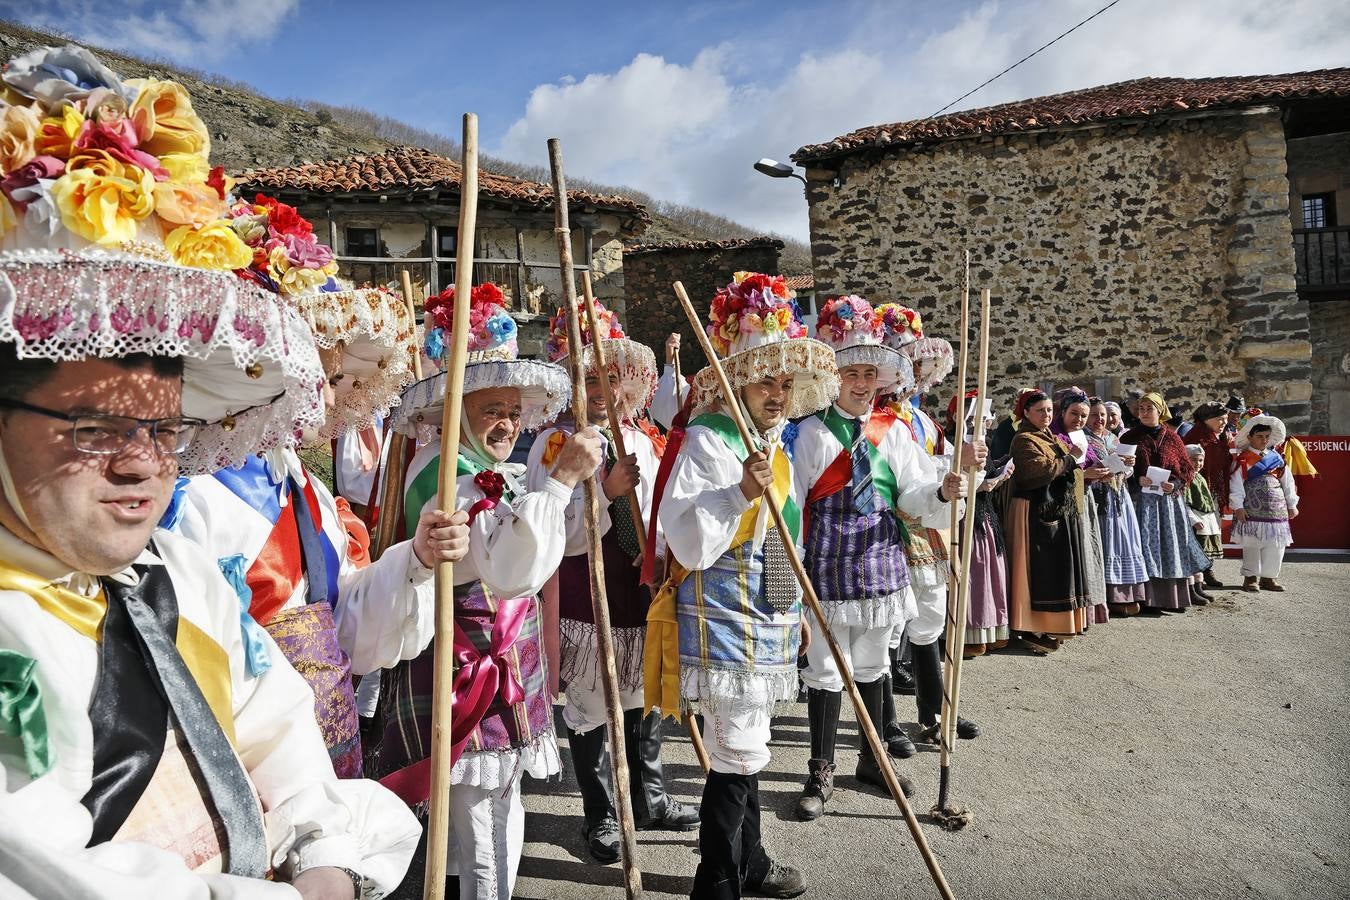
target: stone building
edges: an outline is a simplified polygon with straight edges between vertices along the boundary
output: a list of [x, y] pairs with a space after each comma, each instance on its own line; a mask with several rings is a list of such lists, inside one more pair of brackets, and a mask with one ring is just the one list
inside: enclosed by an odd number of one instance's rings
[[684, 374], [692, 374], [707, 363], [672, 289], [674, 281], [682, 282], [693, 304], [705, 321], [714, 293], [729, 282], [736, 271], [777, 272], [779, 253], [785, 245], [777, 239], [759, 237], [743, 239], [653, 243], [625, 247], [623, 253], [623, 272], [626, 314], [622, 319], [630, 336], [652, 347], [663, 362], [665, 340], [673, 330], [681, 333], [681, 365]]
[[[314, 223], [319, 238], [335, 250], [343, 276], [359, 283], [395, 283], [406, 268], [422, 294], [454, 284], [461, 172], [458, 163], [420, 148], [402, 147], [383, 153], [287, 167], [251, 170], [239, 176], [238, 192], [246, 197], [259, 190], [291, 204]], [[551, 187], [480, 170], [478, 211], [475, 235], [475, 282], [491, 281], [503, 287], [509, 308], [520, 323], [521, 355], [541, 355], [548, 319], [560, 304], [561, 285]], [[628, 198], [573, 190], [568, 193], [575, 270], [591, 272], [595, 294], [606, 303], [623, 309], [623, 245], [641, 235], [651, 220], [644, 206]]]
[[[1346, 137], [1350, 129], [1350, 68], [1287, 75], [1196, 79], [1148, 78], [916, 121], [871, 127], [798, 150], [793, 159], [806, 168], [815, 283], [823, 295], [855, 292], [876, 300], [897, 300], [920, 308], [933, 334], [952, 336], [961, 283], [962, 250], [971, 252], [973, 288], [993, 291], [991, 388], [1001, 409], [1020, 386], [1079, 384], [1091, 391], [1117, 395], [1130, 386], [1158, 389], [1182, 407], [1235, 390], [1288, 421], [1292, 431], [1350, 431], [1350, 342], [1347, 338], [1345, 235], [1327, 222], [1349, 222]], [[1320, 210], [1317, 228], [1305, 228], [1304, 208]]]

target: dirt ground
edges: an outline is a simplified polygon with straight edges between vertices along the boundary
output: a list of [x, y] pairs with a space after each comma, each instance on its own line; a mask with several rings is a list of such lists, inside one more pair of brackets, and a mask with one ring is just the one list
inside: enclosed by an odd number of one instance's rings
[[[983, 725], [985, 736], [958, 744], [952, 796], [975, 810], [975, 824], [955, 835], [928, 824], [923, 828], [957, 897], [999, 898], [1350, 898], [1350, 566], [1334, 563], [1293, 563], [1286, 568], [1286, 594], [1223, 592], [1218, 605], [1158, 619], [1140, 617], [1101, 625], [1046, 658], [1005, 653], [970, 661], [963, 675], [963, 712]], [[798, 823], [791, 814], [808, 759], [806, 709], [798, 705], [774, 720], [773, 762], [761, 776], [765, 844], [773, 856], [803, 868], [811, 883], [808, 898], [936, 897], [899, 813], [889, 799], [854, 782], [857, 730], [845, 703], [837, 791], [826, 816], [814, 823]], [[526, 844], [515, 896], [543, 900], [623, 897], [619, 868], [592, 864], [579, 834], [580, 800], [569, 769], [558, 783], [526, 782]], [[697, 862], [695, 834], [641, 832], [639, 849], [647, 897], [687, 896]], [[665, 752], [669, 788], [682, 799], [697, 801], [703, 784], [687, 739], [670, 739]], [[900, 765], [919, 781], [916, 810], [928, 810], [937, 795], [937, 753], [924, 753]], [[1224, 561], [1217, 570], [1228, 585], [1239, 581], [1236, 562]], [[901, 697], [901, 718], [913, 717], [912, 698]]]

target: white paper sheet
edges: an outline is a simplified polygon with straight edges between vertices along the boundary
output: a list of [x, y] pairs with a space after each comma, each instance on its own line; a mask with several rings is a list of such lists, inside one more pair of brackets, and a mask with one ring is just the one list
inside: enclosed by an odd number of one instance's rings
[[1145, 474], [1151, 483], [1148, 487], [1142, 487], [1142, 491], [1155, 494], [1163, 494], [1162, 486], [1170, 480], [1171, 474], [1168, 469], [1151, 466], [1149, 466]]

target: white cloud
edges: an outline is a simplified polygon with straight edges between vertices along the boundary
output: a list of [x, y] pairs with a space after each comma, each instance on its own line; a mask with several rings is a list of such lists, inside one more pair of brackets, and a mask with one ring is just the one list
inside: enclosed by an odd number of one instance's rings
[[195, 66], [218, 62], [240, 52], [240, 48], [274, 38], [288, 18], [298, 11], [300, 0], [186, 0], [165, 6], [139, 0], [121, 3], [98, 0], [50, 0], [22, 17], [33, 25], [66, 32], [97, 45]]
[[[798, 147], [865, 126], [927, 116], [1105, 4], [1101, 0], [992, 0], [973, 6], [935, 30], [918, 31], [912, 18], [885, 1], [858, 9], [833, 45], [822, 30], [812, 35], [814, 49], [791, 62], [786, 74], [772, 83], [757, 79], [755, 68], [743, 64], [758, 49], [729, 42], [705, 49], [687, 66], [643, 53], [614, 73], [592, 73], [575, 82], [539, 85], [494, 153], [527, 162], [540, 159], [546, 137], [561, 137], [569, 173], [605, 182], [629, 185], [661, 198], [709, 209], [751, 226], [806, 238], [805, 205], [797, 182], [773, 181], [753, 172], [751, 163], [762, 156], [785, 157]], [[1350, 18], [1350, 0], [1224, 0], [1127, 0], [955, 107], [964, 109], [1146, 76], [1199, 76], [1286, 72], [1343, 65], [1350, 59], [1350, 32], [1331, 24]], [[825, 25], [840, 28], [837, 16]]]

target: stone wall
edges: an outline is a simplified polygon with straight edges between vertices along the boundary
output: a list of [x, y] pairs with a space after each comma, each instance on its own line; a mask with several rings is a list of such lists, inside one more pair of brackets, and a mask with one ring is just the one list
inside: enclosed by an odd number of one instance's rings
[[665, 340], [673, 330], [681, 334], [681, 364], [683, 374], [691, 375], [707, 363], [671, 286], [677, 280], [682, 282], [691, 300], [705, 322], [711, 301], [717, 290], [730, 282], [736, 271], [777, 273], [781, 241], [765, 241], [727, 248], [630, 248], [624, 252], [623, 274], [627, 316], [622, 320], [629, 336], [652, 347], [663, 365]]
[[1190, 404], [1237, 390], [1302, 429], [1308, 426], [1311, 393], [1308, 309], [1296, 296], [1283, 132], [1277, 111], [1259, 111], [993, 138], [969, 139], [842, 159], [838, 172], [809, 171], [810, 220], [817, 290], [823, 295], [856, 292], [876, 301], [896, 300], [921, 309], [932, 333], [951, 338], [959, 302], [962, 250], [971, 250], [973, 298], [982, 286], [993, 290], [991, 388], [1001, 409], [1017, 388], [1029, 384], [1107, 383], [1161, 390], [1168, 398]]
[[1345, 435], [1350, 434], [1350, 303], [1330, 301], [1312, 304], [1313, 333], [1312, 378], [1314, 388], [1312, 404], [1312, 420], [1311, 433]]

